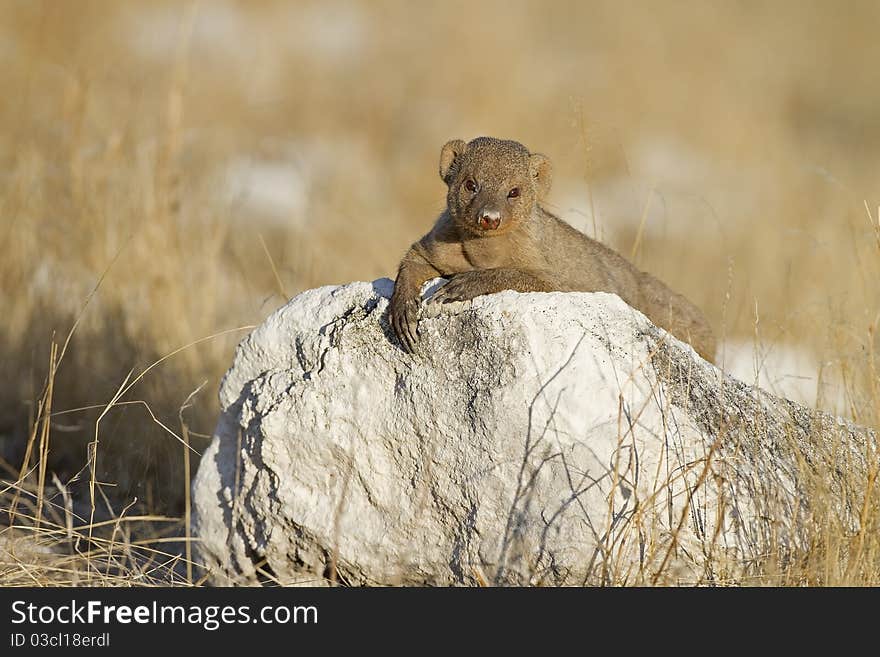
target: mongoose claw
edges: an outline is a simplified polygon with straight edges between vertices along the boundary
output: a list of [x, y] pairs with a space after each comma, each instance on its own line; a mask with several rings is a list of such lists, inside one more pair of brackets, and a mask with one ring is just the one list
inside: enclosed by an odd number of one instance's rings
[[487, 288], [485, 278], [481, 276], [481, 272], [473, 271], [460, 273], [456, 275], [439, 289], [431, 298], [431, 303], [440, 303], [445, 304], [454, 302], [467, 301], [479, 296], [492, 292]]
[[415, 352], [418, 339], [418, 311], [416, 299], [408, 299], [392, 298], [389, 313], [392, 327], [404, 351], [411, 353]]

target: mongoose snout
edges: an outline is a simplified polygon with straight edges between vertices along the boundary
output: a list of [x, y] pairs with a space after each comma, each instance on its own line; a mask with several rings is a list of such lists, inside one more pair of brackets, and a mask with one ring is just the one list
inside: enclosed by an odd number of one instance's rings
[[429, 301], [435, 303], [469, 300], [477, 296], [508, 290], [523, 292], [574, 291], [613, 293], [681, 340], [688, 341], [703, 358], [712, 362], [715, 354], [715, 339], [707, 320], [695, 305], [650, 274], [640, 271], [615, 251], [581, 233], [541, 207], [551, 184], [552, 168], [549, 159], [514, 141], [483, 137], [471, 141], [451, 140], [441, 150], [439, 174], [447, 186], [447, 207], [428, 234], [412, 245], [400, 264], [389, 312], [392, 326], [405, 351], [415, 351], [418, 341], [418, 307], [421, 284], [438, 275], [450, 279]]
[[497, 210], [484, 210], [479, 211], [479, 219], [478, 224], [481, 229], [486, 230], [494, 230], [498, 228], [501, 223], [501, 213]]
[[466, 224], [470, 222], [480, 231], [495, 230], [502, 226], [507, 227], [511, 220], [511, 214], [516, 208], [512, 205], [519, 192], [517, 188], [513, 197], [509, 196], [508, 182], [492, 180], [489, 176], [475, 172], [471, 176], [482, 178], [479, 183], [471, 178], [467, 179], [462, 189], [464, 199], [464, 207], [456, 210], [459, 223]]

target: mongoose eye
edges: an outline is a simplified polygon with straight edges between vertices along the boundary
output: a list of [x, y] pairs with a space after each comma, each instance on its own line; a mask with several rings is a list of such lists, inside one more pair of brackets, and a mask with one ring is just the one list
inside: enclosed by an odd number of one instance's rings
[[474, 193], [477, 191], [477, 187], [476, 182], [471, 179], [468, 179], [465, 183], [465, 187], [469, 192]]
[[513, 187], [508, 193], [507, 197], [513, 199], [511, 198], [515, 198], [519, 197], [520, 193], [520, 189], [517, 187]]

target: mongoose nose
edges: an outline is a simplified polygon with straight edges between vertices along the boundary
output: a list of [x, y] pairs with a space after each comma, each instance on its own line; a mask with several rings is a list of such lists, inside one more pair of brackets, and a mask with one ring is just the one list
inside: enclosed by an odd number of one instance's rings
[[494, 230], [498, 228], [501, 222], [501, 216], [499, 211], [495, 210], [485, 210], [480, 213], [478, 224], [482, 230]]

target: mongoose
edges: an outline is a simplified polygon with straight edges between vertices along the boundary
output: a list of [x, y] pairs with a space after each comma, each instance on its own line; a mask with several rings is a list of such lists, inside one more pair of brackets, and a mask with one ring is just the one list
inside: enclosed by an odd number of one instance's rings
[[548, 157], [530, 151], [519, 142], [481, 137], [467, 143], [461, 140], [448, 141], [441, 150], [439, 173], [448, 187], [447, 206], [429, 233], [413, 244], [401, 261], [389, 310], [392, 327], [405, 350], [413, 353], [418, 342], [417, 313], [422, 283], [439, 275], [451, 279], [429, 300], [429, 304], [469, 300], [480, 295], [509, 290], [524, 292], [548, 291], [598, 291], [614, 293], [681, 340], [688, 341], [705, 360], [714, 361], [716, 341], [705, 317], [697, 307], [650, 274], [641, 271], [616, 252], [572, 227], [540, 206], [550, 189], [552, 170]]

